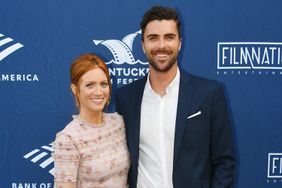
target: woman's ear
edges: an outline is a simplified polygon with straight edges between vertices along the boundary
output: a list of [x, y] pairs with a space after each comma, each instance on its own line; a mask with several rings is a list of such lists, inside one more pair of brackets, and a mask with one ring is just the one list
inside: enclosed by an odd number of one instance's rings
[[77, 87], [73, 84], [71, 84], [71, 89], [74, 95], [77, 96]]
[[76, 105], [78, 108], [80, 104], [79, 101], [79, 91], [76, 85], [72, 84], [71, 83], [71, 87], [70, 85], [73, 94], [75, 98]]

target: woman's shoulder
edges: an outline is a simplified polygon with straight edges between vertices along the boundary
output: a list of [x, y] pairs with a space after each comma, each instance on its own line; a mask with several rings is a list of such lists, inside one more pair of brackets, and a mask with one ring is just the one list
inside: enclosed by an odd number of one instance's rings
[[104, 113], [105, 117], [109, 119], [122, 119], [122, 117], [119, 113], [115, 112], [111, 112], [113, 113]]
[[74, 119], [67, 124], [63, 129], [56, 134], [56, 137], [72, 137], [77, 133], [79, 128], [80, 128], [80, 126], [76, 126], [80, 123], [76, 120], [75, 116]]
[[105, 116], [104, 116], [107, 122], [111, 122], [115, 124], [124, 124], [123, 117], [119, 114], [116, 112], [112, 112], [114, 113], [105, 113]]

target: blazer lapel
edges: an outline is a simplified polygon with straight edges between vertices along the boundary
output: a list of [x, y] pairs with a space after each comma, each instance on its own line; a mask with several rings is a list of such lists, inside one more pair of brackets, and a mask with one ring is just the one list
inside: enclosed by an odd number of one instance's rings
[[176, 121], [175, 130], [174, 149], [174, 157], [173, 159], [174, 163], [176, 162], [179, 150], [181, 145], [183, 134], [185, 128], [186, 122], [186, 118], [189, 113], [193, 96], [193, 90], [191, 87], [190, 81], [191, 81], [189, 77], [185, 72], [181, 71], [180, 72], [180, 82], [178, 98], [178, 103]]
[[133, 165], [134, 164], [138, 164], [139, 153], [140, 131], [141, 106], [142, 102], [143, 94], [144, 89], [147, 78], [147, 76], [144, 76], [146, 77], [140, 80], [140, 81], [136, 87], [134, 92], [136, 92], [130, 97], [133, 97], [133, 100], [130, 100], [135, 104], [132, 104], [132, 114], [130, 120], [130, 126], [128, 127], [130, 134], [127, 135], [129, 140], [128, 139], [130, 153], [131, 155]]

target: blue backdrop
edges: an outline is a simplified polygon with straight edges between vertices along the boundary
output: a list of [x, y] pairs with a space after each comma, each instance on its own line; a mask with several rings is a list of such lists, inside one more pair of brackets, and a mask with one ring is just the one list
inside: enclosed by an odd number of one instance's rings
[[[53, 187], [53, 165], [51, 144], [55, 137], [56, 132], [60, 131], [71, 119], [71, 115], [77, 113], [69, 86], [69, 67], [75, 57], [87, 52], [95, 52], [102, 56], [108, 63], [115, 89], [145, 75], [147, 71], [146, 59], [142, 51], [139, 23], [144, 12], [150, 7], [157, 4], [172, 6], [180, 10], [183, 27], [183, 45], [179, 63], [187, 72], [223, 82], [228, 92], [228, 98], [232, 115], [238, 165], [236, 188], [274, 188], [282, 186], [282, 115], [280, 110], [282, 103], [282, 27], [281, 0], [173, 0], [150, 0], [134, 1], [126, 0], [112, 1], [106, 0], [100, 1], [86, 0], [82, 1], [70, 0], [66, 1], [20, 0], [1, 0], [0, 7], [0, 115], [1, 120], [0, 127], [0, 187], [9, 188], [36, 187], [40, 188]], [[114, 101], [112, 101], [109, 111], [114, 111]]]

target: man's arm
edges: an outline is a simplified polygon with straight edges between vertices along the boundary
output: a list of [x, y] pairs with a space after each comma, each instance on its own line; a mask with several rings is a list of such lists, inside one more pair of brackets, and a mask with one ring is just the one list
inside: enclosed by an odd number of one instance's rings
[[211, 184], [211, 188], [232, 188], [234, 183], [236, 164], [234, 150], [232, 131], [230, 118], [229, 116], [227, 104], [226, 99], [223, 88], [220, 84], [216, 89], [214, 93], [212, 105], [212, 114], [211, 126], [212, 130], [211, 135], [211, 153], [212, 173], [211, 175], [212, 179]]

